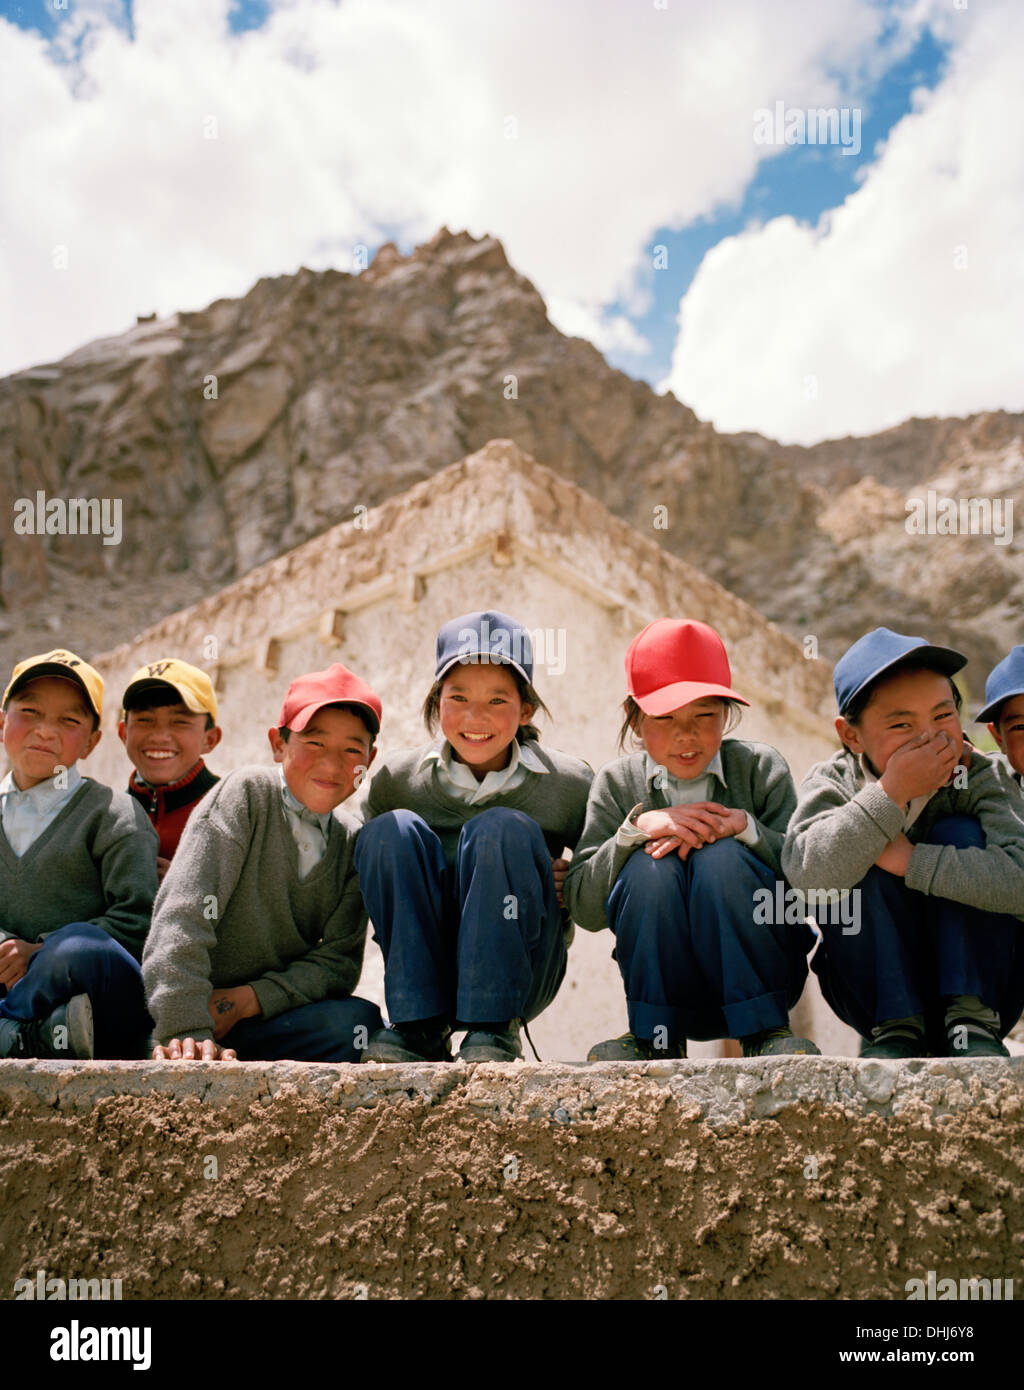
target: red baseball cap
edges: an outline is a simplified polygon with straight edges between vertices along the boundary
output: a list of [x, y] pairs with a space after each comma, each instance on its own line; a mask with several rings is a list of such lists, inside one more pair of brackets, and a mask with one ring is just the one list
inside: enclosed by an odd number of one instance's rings
[[383, 708], [379, 698], [369, 686], [339, 662], [321, 671], [299, 676], [289, 687], [282, 705], [277, 727], [299, 732], [305, 728], [315, 713], [324, 706], [339, 703], [355, 704], [365, 709], [370, 716], [374, 733], [379, 732]]
[[719, 696], [749, 705], [749, 701], [731, 689], [731, 671], [722, 639], [714, 629], [700, 621], [660, 619], [646, 626], [634, 639], [627, 650], [625, 664], [628, 691], [643, 712], [653, 716], [664, 716], [689, 703], [708, 696]]

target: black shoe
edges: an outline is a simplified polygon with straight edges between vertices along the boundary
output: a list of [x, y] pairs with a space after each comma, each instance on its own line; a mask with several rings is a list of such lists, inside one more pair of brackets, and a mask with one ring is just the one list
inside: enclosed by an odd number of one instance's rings
[[892, 1060], [924, 1057], [930, 1055], [923, 1035], [909, 1031], [905, 1026], [888, 1029], [883, 1026], [878, 1035], [869, 1040], [862, 1040], [859, 1054], [862, 1059], [873, 1059]]
[[459, 1051], [459, 1059], [466, 1062], [480, 1062], [485, 1061], [510, 1062], [523, 1059], [523, 1052], [519, 1037], [521, 1020], [515, 1019], [505, 1023], [480, 1023], [467, 1032]]
[[361, 1054], [361, 1062], [405, 1063], [426, 1062], [451, 1062], [452, 1058], [449, 1042], [451, 1027], [443, 1019], [429, 1019], [392, 1025], [376, 1031]]
[[23, 1022], [9, 1019], [0, 1019], [0, 1058], [41, 1059], [90, 1059], [94, 1057], [94, 1034], [91, 1002], [87, 993], [74, 995], [67, 1003], [54, 1010], [46, 1019]]
[[587, 1062], [608, 1061], [634, 1061], [664, 1059], [676, 1060], [687, 1058], [685, 1039], [666, 1048], [656, 1048], [652, 1040], [639, 1038], [630, 1031], [622, 1036], [596, 1044], [587, 1053]]
[[812, 1040], [794, 1036], [788, 1024], [740, 1038], [742, 1057], [747, 1058], [782, 1055], [820, 1055], [820, 1050]]
[[1009, 1057], [1008, 1049], [1004, 1046], [996, 1029], [973, 1019], [963, 1018], [951, 1021], [946, 1028], [947, 1047], [946, 1056], [954, 1058]]

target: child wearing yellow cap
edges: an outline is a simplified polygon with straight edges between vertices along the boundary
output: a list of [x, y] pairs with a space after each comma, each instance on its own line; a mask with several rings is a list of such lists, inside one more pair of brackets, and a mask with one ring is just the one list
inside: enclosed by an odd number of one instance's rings
[[151, 1024], [146, 1008], [139, 963], [157, 887], [156, 836], [140, 806], [132, 798], [81, 775], [76, 763], [89, 755], [101, 737], [103, 679], [96, 670], [73, 653], [60, 649], [19, 662], [3, 694], [0, 727], [10, 768], [0, 787], [0, 1057], [141, 1057]]
[[204, 757], [218, 745], [223, 733], [217, 725], [217, 704], [211, 680], [205, 672], [177, 658], [165, 658], [144, 665], [134, 674], [124, 692], [118, 734], [134, 767], [127, 790], [143, 807], [159, 835], [158, 874], [162, 881], [193, 808], [220, 779], [205, 766]]

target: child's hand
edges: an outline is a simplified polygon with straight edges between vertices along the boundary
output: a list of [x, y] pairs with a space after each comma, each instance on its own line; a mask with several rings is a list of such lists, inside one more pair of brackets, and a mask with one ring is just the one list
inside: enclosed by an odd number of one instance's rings
[[155, 1045], [151, 1059], [161, 1061], [176, 1060], [212, 1062], [222, 1060], [237, 1060], [237, 1053], [230, 1049], [221, 1048], [214, 1040], [206, 1039], [200, 1043], [190, 1036], [184, 1039], [172, 1038], [167, 1045]]
[[635, 825], [650, 837], [644, 848], [652, 857], [660, 858], [677, 851], [683, 859], [692, 850], [737, 832], [726, 828], [730, 816], [736, 814], [718, 803], [700, 802], [644, 812], [636, 818]]
[[31, 958], [41, 947], [42, 943], [30, 943], [18, 938], [11, 938], [0, 943], [0, 984], [9, 989], [25, 975]]
[[932, 734], [921, 734], [895, 750], [891, 755], [881, 779], [881, 785], [892, 801], [903, 807], [918, 796], [932, 794], [950, 781], [960, 756], [957, 743], [945, 731]]
[[913, 845], [905, 834], [901, 833], [886, 846], [875, 861], [876, 866], [900, 877], [905, 877], [910, 861]]
[[569, 866], [569, 861], [562, 858], [551, 860], [557, 895], [559, 906], [564, 908], [563, 891], [563, 885]]
[[219, 1040], [241, 1019], [260, 1016], [261, 1009], [255, 992], [250, 985], [227, 989], [213, 990], [207, 1007], [213, 1022], [215, 1039]]
[[158, 882], [162, 882], [165, 875], [171, 865], [171, 860], [158, 855], [157, 860]]

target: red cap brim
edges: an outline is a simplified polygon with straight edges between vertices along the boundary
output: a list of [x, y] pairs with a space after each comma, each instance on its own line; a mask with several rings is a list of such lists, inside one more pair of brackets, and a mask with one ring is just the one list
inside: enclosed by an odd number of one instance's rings
[[634, 700], [643, 712], [654, 717], [665, 716], [682, 707], [702, 698], [716, 696], [736, 701], [749, 707], [750, 702], [729, 687], [705, 682], [677, 682], [640, 697], [633, 694]]

